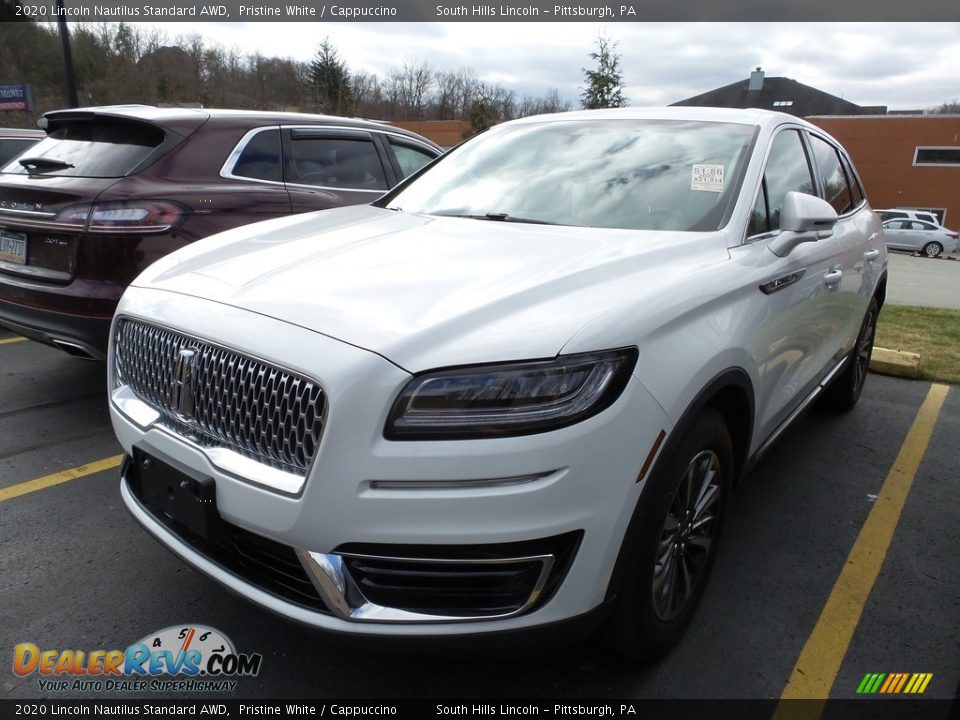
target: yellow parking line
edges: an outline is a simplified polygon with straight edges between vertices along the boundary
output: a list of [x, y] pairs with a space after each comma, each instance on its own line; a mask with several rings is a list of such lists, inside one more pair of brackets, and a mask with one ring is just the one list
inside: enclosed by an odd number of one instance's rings
[[4, 488], [0, 488], [0, 502], [33, 492], [47, 488], [102, 471], [118, 467], [124, 455], [117, 455], [90, 463]]
[[18, 343], [27, 341], [27, 338], [23, 337], [14, 337], [12, 338], [0, 339], [0, 345], [4, 345]]
[[[816, 720], [821, 714], [862, 613], [890, 545], [903, 508], [950, 387], [935, 383], [929, 390], [851, 550], [813, 630], [799, 656], [773, 716], [774, 720], [802, 717], [808, 720]], [[820, 704], [784, 702], [798, 699], [817, 699]]]

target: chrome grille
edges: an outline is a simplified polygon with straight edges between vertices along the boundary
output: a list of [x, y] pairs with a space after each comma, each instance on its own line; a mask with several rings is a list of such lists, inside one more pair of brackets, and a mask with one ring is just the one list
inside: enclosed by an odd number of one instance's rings
[[[120, 320], [116, 331], [114, 360], [117, 380], [160, 413], [163, 425], [175, 433], [205, 447], [223, 447], [277, 469], [305, 476], [319, 443], [323, 428], [325, 399], [323, 391], [316, 383], [252, 358], [182, 334], [137, 321]], [[193, 371], [188, 386], [181, 381], [178, 366], [183, 350], [193, 351]], [[185, 401], [180, 395], [185, 392], [190, 396]]]

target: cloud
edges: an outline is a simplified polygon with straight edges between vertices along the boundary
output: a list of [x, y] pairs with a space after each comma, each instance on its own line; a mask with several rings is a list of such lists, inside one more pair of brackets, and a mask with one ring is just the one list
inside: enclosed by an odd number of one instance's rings
[[[480, 79], [499, 83], [519, 94], [539, 95], [556, 87], [564, 98], [576, 103], [583, 80], [582, 67], [593, 66], [589, 55], [601, 30], [616, 43], [631, 104], [666, 104], [746, 78], [754, 67], [762, 66], [768, 76], [785, 76], [864, 105], [887, 105], [893, 108], [926, 108], [960, 96], [960, 80], [953, 70], [960, 65], [960, 23], [786, 23], [776, 22], [670, 23], [640, 22], [603, 25], [592, 23], [267, 23], [208, 23], [190, 28], [227, 47], [256, 48], [263, 54], [309, 61], [324, 37], [328, 36], [352, 70], [384, 75], [407, 59], [427, 62], [434, 70], [472, 69]], [[749, 13], [749, 0], [743, 3], [744, 17], [758, 17]], [[816, 0], [825, 9], [831, 1]]]

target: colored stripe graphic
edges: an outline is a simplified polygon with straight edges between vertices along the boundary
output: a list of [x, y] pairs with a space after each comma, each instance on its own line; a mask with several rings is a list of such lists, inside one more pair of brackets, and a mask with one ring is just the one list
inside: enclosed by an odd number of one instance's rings
[[879, 691], [882, 694], [886, 694], [893, 685], [899, 680], [899, 675], [894, 673], [889, 675], [884, 683], [881, 687]]
[[856, 694], [922, 694], [933, 677], [933, 673], [867, 673], [861, 681], [856, 690]]

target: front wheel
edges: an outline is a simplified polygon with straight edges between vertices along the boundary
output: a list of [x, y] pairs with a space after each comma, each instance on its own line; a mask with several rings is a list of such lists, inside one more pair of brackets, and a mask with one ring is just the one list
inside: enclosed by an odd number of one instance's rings
[[830, 384], [823, 394], [822, 403], [827, 408], [838, 411], [849, 411], [856, 405], [862, 391], [869, 368], [874, 342], [878, 312], [878, 304], [875, 298], [870, 302], [854, 347], [841, 374]]
[[732, 478], [732, 442], [724, 419], [717, 411], [707, 407], [683, 435], [668, 457], [663, 458], [648, 481], [621, 551], [623, 568], [615, 592], [614, 610], [606, 633], [606, 641], [613, 649], [630, 658], [651, 660], [665, 653], [678, 641], [689, 624], [701, 597], [717, 551], [727, 495]]
[[923, 246], [922, 251], [923, 254], [928, 257], [936, 257], [940, 255], [943, 251], [943, 247], [940, 243], [936, 242], [930, 242]]

